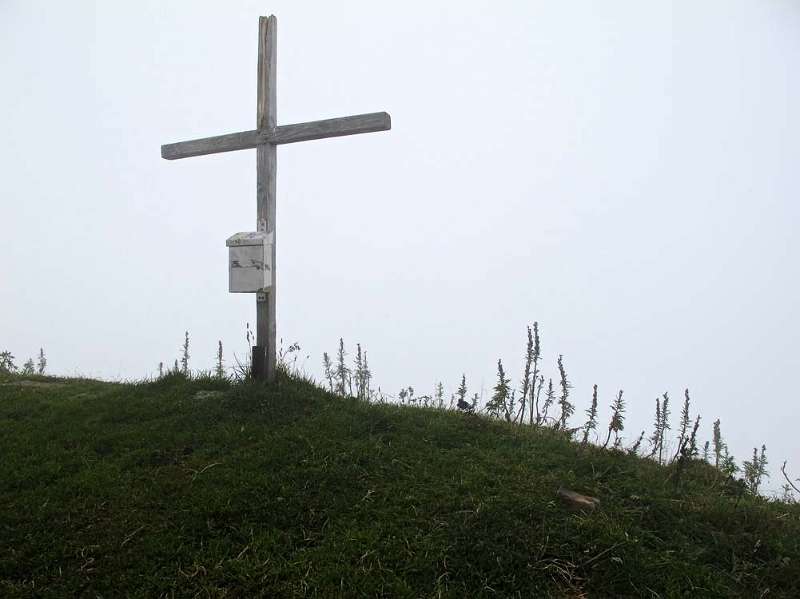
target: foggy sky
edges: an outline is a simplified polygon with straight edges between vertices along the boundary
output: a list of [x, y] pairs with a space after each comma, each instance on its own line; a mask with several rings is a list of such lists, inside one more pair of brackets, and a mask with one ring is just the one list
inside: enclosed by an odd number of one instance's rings
[[0, 5], [0, 135], [0, 349], [10, 349], [20, 364], [44, 346], [53, 373], [119, 379], [148, 377], [177, 357], [185, 329], [191, 336], [191, 368], [211, 369], [218, 339], [223, 341], [229, 365], [246, 354], [245, 323], [254, 321], [255, 297], [227, 294], [227, 236], [255, 228], [255, 150], [168, 162], [160, 159], [160, 144], [254, 128], [258, 15], [278, 17], [278, 124], [386, 110], [392, 115], [392, 131], [281, 146], [278, 150], [277, 215], [278, 337], [301, 344], [304, 369], [319, 377], [322, 351], [334, 352], [341, 335], [352, 352], [360, 342], [368, 352], [376, 383], [390, 395], [409, 384], [421, 395], [443, 381], [448, 398], [465, 372], [470, 390], [490, 394], [499, 357], [516, 384], [521, 374], [526, 325], [540, 321], [546, 376], [557, 377], [556, 357], [563, 353], [578, 408], [574, 422], [582, 421], [593, 383], [599, 384], [602, 420], [618, 388], [629, 402], [625, 436], [630, 444], [652, 420], [655, 398], [667, 390], [672, 398], [674, 430], [685, 387], [702, 415], [701, 440], [709, 439], [716, 417], [739, 463], [766, 442], [773, 475], [766, 488], [781, 486], [776, 467], [786, 458], [800, 477], [800, 451], [794, 437], [799, 363], [798, 203], [800, 10], [796, 2], [425, 2], [40, 2], [1, 0]]

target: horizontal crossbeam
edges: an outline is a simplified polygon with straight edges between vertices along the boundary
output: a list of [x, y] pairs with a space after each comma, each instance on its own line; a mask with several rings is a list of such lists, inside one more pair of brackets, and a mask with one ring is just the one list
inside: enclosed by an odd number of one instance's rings
[[224, 135], [162, 145], [161, 150], [161, 155], [163, 159], [171, 160], [203, 155], [254, 148], [266, 141], [264, 134], [256, 130], [252, 130]]
[[161, 150], [162, 158], [171, 160], [203, 155], [254, 148], [263, 144], [285, 144], [334, 137], [381, 131], [391, 129], [391, 118], [387, 112], [380, 112], [280, 126], [270, 131], [261, 131], [255, 130], [162, 145]]
[[338, 118], [328, 119], [282, 126], [278, 126], [268, 138], [269, 142], [275, 144], [285, 144], [334, 137], [382, 131], [391, 129], [391, 119], [389, 114], [385, 112], [379, 112]]

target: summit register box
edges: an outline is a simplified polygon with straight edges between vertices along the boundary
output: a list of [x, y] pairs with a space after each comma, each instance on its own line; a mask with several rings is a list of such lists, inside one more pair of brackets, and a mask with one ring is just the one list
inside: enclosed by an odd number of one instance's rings
[[271, 286], [272, 263], [272, 235], [265, 232], [241, 232], [235, 234], [226, 240], [226, 245], [229, 249], [229, 293], [257, 293], [267, 289]]

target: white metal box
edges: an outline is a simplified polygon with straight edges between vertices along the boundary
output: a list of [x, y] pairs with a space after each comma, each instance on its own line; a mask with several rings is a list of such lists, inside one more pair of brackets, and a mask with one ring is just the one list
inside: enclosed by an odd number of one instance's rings
[[229, 249], [229, 293], [253, 293], [271, 287], [273, 234], [264, 232], [241, 232], [235, 234], [226, 240], [226, 245]]

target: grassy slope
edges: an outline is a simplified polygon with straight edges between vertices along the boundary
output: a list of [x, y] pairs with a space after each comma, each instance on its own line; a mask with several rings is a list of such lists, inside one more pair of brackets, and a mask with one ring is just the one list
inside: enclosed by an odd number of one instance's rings
[[[309, 385], [283, 378], [274, 388], [230, 387], [223, 382], [170, 379], [148, 384], [125, 385], [76, 380], [45, 386], [0, 384], [0, 595], [5, 596], [239, 596], [584, 596], [761, 596], [800, 596], [800, 508], [745, 498], [736, 504], [705, 465], [694, 465], [677, 493], [666, 472], [649, 461], [594, 449], [584, 450], [554, 435], [453, 413], [360, 403], [333, 397]], [[554, 497], [559, 484], [601, 498], [603, 507], [592, 515], [571, 514]], [[222, 397], [193, 398], [199, 389], [223, 389]]]

